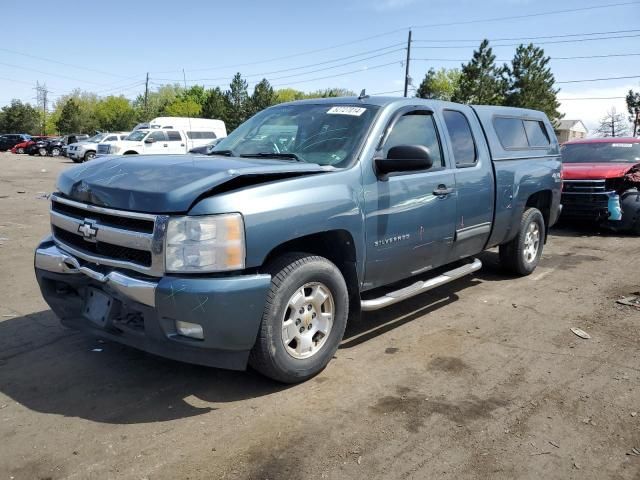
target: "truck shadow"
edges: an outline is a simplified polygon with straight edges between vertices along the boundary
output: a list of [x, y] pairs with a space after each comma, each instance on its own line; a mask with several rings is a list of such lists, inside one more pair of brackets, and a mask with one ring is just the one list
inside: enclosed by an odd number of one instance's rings
[[568, 237], [572, 238], [577, 237], [621, 237], [636, 237], [632, 232], [620, 232], [596, 225], [592, 223], [573, 221], [562, 221], [552, 227], [549, 233], [550, 236], [564, 237]]
[[[276, 394], [291, 387], [270, 380], [250, 370], [246, 372], [228, 371], [192, 365], [161, 358], [115, 343], [99, 340], [91, 336], [62, 327], [53, 313], [47, 310], [0, 321], [0, 391], [15, 402], [34, 411], [112, 424], [131, 424], [167, 421], [197, 416], [221, 408], [227, 403]], [[352, 348], [457, 301], [459, 292], [479, 283], [476, 276], [461, 279], [383, 310], [364, 314], [362, 319], [349, 325], [340, 349]], [[9, 403], [0, 408], [15, 408]]]

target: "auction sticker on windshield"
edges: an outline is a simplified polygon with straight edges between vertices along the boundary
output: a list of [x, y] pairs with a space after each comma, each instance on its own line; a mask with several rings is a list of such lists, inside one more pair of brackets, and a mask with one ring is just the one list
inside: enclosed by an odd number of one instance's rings
[[362, 107], [344, 106], [334, 106], [327, 111], [327, 114], [336, 114], [356, 116], [361, 116], [367, 109]]
[[631, 148], [633, 145], [630, 143], [614, 143], [613, 142], [612, 147], [621, 148]]

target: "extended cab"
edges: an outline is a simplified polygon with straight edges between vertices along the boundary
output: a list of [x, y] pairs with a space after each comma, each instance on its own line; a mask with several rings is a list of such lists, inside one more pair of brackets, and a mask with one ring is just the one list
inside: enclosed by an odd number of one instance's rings
[[611, 137], [607, 138], [581, 139], [565, 143], [562, 147], [563, 168], [562, 219], [586, 221], [618, 231], [631, 231], [640, 236], [640, 138]]
[[549, 228], [558, 218], [561, 190], [560, 151], [552, 126], [542, 112], [504, 107], [470, 106], [429, 100], [365, 97], [309, 100], [273, 106], [255, 115], [215, 146], [210, 156], [141, 156], [137, 158], [103, 158], [62, 172], [51, 200], [51, 236], [43, 240], [35, 252], [36, 275], [45, 300], [65, 325], [160, 355], [192, 363], [242, 370], [249, 364], [266, 375], [283, 382], [297, 382], [315, 375], [329, 362], [338, 347], [348, 319], [367, 311], [380, 309], [478, 270], [482, 262], [473, 257], [487, 248], [499, 246], [501, 262], [514, 273], [525, 276], [536, 269]]

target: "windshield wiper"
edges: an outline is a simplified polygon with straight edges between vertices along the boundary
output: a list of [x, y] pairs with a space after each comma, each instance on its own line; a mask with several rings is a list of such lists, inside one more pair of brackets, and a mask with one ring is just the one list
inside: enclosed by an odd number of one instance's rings
[[212, 155], [231, 156], [235, 156], [234, 152], [232, 150], [228, 149], [229, 150], [212, 150], [212, 151], [208, 153], [208, 155]]
[[243, 154], [239, 157], [254, 158], [276, 158], [291, 159], [300, 162], [305, 161], [297, 155], [293, 153], [289, 153], [281, 152], [283, 153], [267, 152], [257, 152], [259, 153], [247, 154]]

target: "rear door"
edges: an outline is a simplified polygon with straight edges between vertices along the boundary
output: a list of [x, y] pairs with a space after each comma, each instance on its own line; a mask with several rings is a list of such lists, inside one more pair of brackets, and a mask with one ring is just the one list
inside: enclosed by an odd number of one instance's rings
[[441, 113], [444, 120], [449, 153], [455, 167], [454, 171], [457, 194], [457, 205], [455, 227], [455, 240], [453, 249], [452, 260], [474, 255], [482, 251], [488, 240], [492, 226], [494, 207], [494, 177], [490, 154], [480, 126], [473, 112], [469, 107], [454, 105], [441, 108]]
[[386, 131], [382, 146], [375, 155], [384, 158], [391, 147], [401, 145], [423, 145], [429, 149], [434, 165], [428, 170], [397, 173], [378, 179], [366, 195], [366, 264], [365, 281], [368, 287], [376, 287], [428, 271], [449, 262], [453, 242], [456, 213], [456, 193], [454, 172], [443, 147], [440, 121], [430, 110], [420, 106], [401, 109], [391, 121]]
[[182, 154], [186, 152], [186, 142], [182, 135], [181, 131], [173, 130], [166, 130], [167, 137], [168, 149], [167, 153], [174, 154]]

